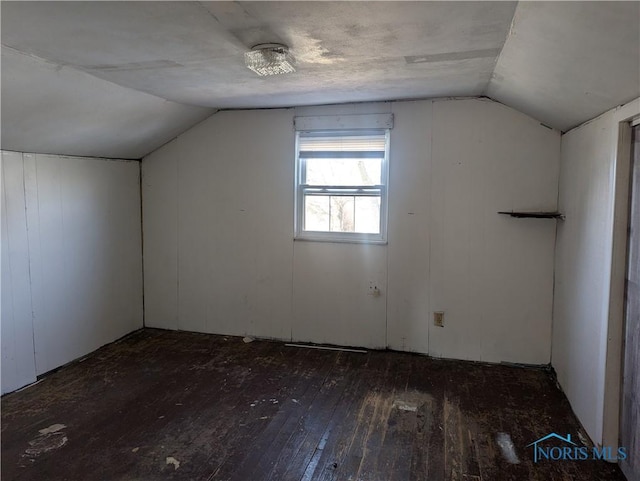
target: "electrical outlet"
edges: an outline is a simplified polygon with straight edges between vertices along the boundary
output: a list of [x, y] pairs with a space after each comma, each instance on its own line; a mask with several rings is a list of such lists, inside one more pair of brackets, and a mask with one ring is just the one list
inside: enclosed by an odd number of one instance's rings
[[444, 312], [440, 311], [436, 312], [434, 312], [434, 325], [440, 327], [444, 327]]

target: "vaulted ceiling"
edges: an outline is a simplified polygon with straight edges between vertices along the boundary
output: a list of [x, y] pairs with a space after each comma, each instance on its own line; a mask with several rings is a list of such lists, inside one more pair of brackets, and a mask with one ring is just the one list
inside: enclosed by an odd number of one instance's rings
[[[640, 96], [640, 2], [262, 2], [2, 2], [2, 149], [106, 157], [140, 158], [220, 108], [274, 107], [383, 100], [485, 95], [515, 108], [555, 128], [565, 131], [611, 108]], [[255, 44], [276, 41], [288, 45], [297, 61], [297, 72], [283, 76], [259, 77], [244, 66], [243, 54]]]

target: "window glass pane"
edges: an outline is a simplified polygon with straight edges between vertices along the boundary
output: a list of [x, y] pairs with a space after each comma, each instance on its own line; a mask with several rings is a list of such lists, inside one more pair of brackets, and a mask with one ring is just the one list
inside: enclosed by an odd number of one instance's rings
[[330, 215], [330, 231], [335, 232], [354, 232], [355, 223], [354, 222], [354, 196], [330, 196], [330, 206], [331, 210]]
[[355, 231], [361, 233], [380, 233], [380, 197], [355, 197]]
[[304, 230], [311, 231], [329, 231], [329, 196], [305, 196], [304, 199]]
[[376, 158], [364, 158], [354, 159], [342, 158], [338, 159], [324, 158], [319, 158], [315, 159], [306, 159], [306, 183], [310, 185], [328, 185], [335, 186], [348, 185], [352, 186], [365, 185], [381, 185], [381, 179], [382, 159]]

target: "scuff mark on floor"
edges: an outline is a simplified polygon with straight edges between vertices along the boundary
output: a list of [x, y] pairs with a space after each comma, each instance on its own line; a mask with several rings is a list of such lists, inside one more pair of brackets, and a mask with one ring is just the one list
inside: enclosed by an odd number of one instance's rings
[[403, 411], [416, 412], [417, 410], [417, 405], [412, 403], [407, 402], [402, 400], [395, 400], [393, 403], [392, 408], [396, 408]]
[[591, 444], [585, 436], [581, 431], [578, 431], [577, 433], [579, 438], [581, 442], [584, 446], [590, 446]]
[[62, 429], [66, 428], [66, 425], [62, 424], [54, 424], [46, 428], [39, 430], [39, 433], [43, 435], [53, 433], [61, 430]]
[[39, 430], [39, 435], [32, 440], [28, 442], [29, 447], [25, 449], [24, 457], [34, 458], [42, 454], [59, 448], [65, 445], [69, 441], [65, 433], [60, 430], [66, 428], [66, 425], [58, 423]]
[[178, 460], [171, 456], [167, 456], [169, 457], [166, 457], [166, 464], [169, 465], [173, 465], [176, 471], [180, 466], [180, 462]]
[[499, 432], [496, 437], [496, 441], [502, 452], [503, 456], [508, 463], [515, 464], [519, 464], [520, 461], [516, 453], [510, 434]]

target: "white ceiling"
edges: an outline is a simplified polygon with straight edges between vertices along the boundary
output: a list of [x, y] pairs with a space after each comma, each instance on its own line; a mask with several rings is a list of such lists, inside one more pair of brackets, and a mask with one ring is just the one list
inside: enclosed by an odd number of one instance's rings
[[[309, 2], [1, 2], [2, 21], [2, 149], [111, 157], [139, 158], [218, 109], [291, 106], [394, 99], [488, 95], [563, 131], [640, 95], [640, 2]], [[285, 76], [259, 77], [243, 66], [243, 52], [262, 41], [287, 43], [297, 60], [297, 72]]]
[[603, 112], [640, 96], [640, 2], [521, 2], [516, 11], [511, 32], [496, 66], [494, 74], [485, 94], [561, 130], [565, 131], [595, 117]]

